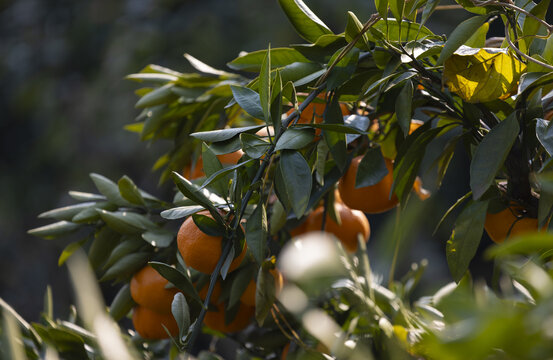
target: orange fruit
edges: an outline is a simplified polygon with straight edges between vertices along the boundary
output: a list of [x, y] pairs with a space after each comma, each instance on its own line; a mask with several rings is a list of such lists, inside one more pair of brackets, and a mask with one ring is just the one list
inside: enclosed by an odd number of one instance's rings
[[544, 119], [550, 121], [553, 117], [553, 110], [551, 110], [547, 111], [544, 115]]
[[[214, 286], [214, 287], [210, 301], [210, 303], [218, 303], [219, 296], [221, 295], [222, 289], [221, 285], [219, 281], [217, 281]], [[209, 285], [209, 283], [206, 283], [198, 292], [198, 294], [202, 300], [205, 300], [207, 296]]]
[[153, 268], [151, 266], [147, 265], [134, 275], [131, 280], [130, 285], [131, 296], [136, 303], [140, 305], [148, 308], [157, 312], [166, 314], [171, 312], [171, 305], [174, 296], [179, 290], [175, 288], [165, 288], [169, 281], [163, 277]]
[[[186, 264], [192, 268], [203, 273], [210, 274], [213, 272], [222, 253], [222, 237], [212, 236], [208, 235], [201, 231], [190, 216], [182, 224], [177, 235], [177, 242], [179, 251]], [[245, 244], [241, 252], [232, 262], [228, 272], [235, 270], [240, 264], [246, 253], [246, 248]], [[212, 218], [208, 211], [204, 211], [199, 213]]]
[[422, 184], [422, 180], [417, 176], [414, 181], [413, 185], [413, 189], [419, 198], [419, 199], [424, 201], [424, 200], [428, 199], [431, 195], [431, 194], [428, 190], [424, 189]]
[[204, 320], [204, 324], [210, 328], [225, 333], [231, 333], [239, 331], [247, 327], [251, 319], [255, 312], [255, 308], [241, 303], [240, 302], [238, 311], [234, 319], [228, 324], [225, 323], [225, 309], [223, 303], [220, 303], [216, 306], [218, 311], [207, 311]]
[[[203, 168], [203, 161], [200, 155], [193, 169], [191, 164], [184, 169], [182, 175], [186, 178], [190, 180], [200, 178], [205, 176]], [[232, 165], [237, 164], [240, 159], [244, 154], [242, 150], [237, 150], [237, 151], [230, 153], [225, 154], [217, 155], [217, 157], [223, 166], [227, 165]]]
[[381, 181], [374, 185], [359, 188], [355, 188], [355, 182], [358, 166], [363, 156], [357, 156], [352, 161], [345, 175], [340, 179], [338, 188], [343, 202], [349, 207], [370, 214], [374, 214], [387, 211], [395, 207], [398, 203], [398, 199], [394, 193], [390, 198], [390, 193], [393, 182], [393, 161], [385, 157], [386, 168], [388, 169], [388, 173]]
[[165, 314], [159, 313], [141, 305], [135, 307], [133, 311], [132, 321], [135, 329], [140, 336], [145, 339], [163, 339], [169, 337], [162, 325], [164, 325], [169, 331], [171, 335], [176, 336], [178, 333], [178, 326], [172, 314], [171, 313]]
[[[253, 278], [249, 283], [246, 289], [239, 300], [244, 304], [250, 306], [255, 306], [256, 288], [256, 282]], [[276, 269], [271, 269], [270, 271], [275, 281], [275, 286], [276, 294], [280, 293], [283, 287], [283, 277], [281, 273]]]
[[[324, 119], [323, 117], [325, 108], [327, 104], [324, 102], [311, 102], [301, 113], [299, 119], [297, 120], [297, 124], [308, 124], [313, 123], [317, 124], [322, 123]], [[339, 103], [343, 115], [348, 115], [351, 113], [345, 103]], [[317, 139], [320, 135], [321, 129], [316, 129], [315, 135]], [[296, 109], [292, 108], [285, 115], [290, 116]], [[324, 99], [326, 95], [321, 94], [317, 97], [320, 99]]]
[[409, 135], [410, 134], [414, 132], [414, 131], [424, 124], [424, 122], [419, 120], [412, 119], [410, 123]]
[[524, 216], [523, 209], [519, 206], [513, 205], [497, 213], [487, 213], [484, 227], [491, 240], [497, 243], [502, 243], [506, 238], [527, 233], [538, 231], [538, 219]]
[[[357, 237], [360, 233], [366, 242], [370, 235], [370, 224], [363, 212], [351, 209], [342, 203], [336, 203], [335, 206], [341, 220], [342, 224], [338, 225], [328, 214], [326, 216], [325, 227], [324, 231], [334, 234], [342, 243], [345, 249], [350, 252], [356, 252], [358, 245]], [[310, 213], [305, 222], [307, 232], [312, 231], [321, 231], [322, 222], [324, 211], [324, 207], [320, 206]]]

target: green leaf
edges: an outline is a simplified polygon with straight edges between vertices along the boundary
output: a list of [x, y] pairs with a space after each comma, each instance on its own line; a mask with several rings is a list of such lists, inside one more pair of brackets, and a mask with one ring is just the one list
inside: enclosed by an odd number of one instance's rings
[[246, 224], [246, 240], [248, 247], [257, 263], [261, 264], [265, 258], [266, 250], [268, 227], [266, 210], [262, 201], [257, 206], [248, 220]]
[[447, 59], [462, 45], [486, 22], [487, 16], [478, 16], [472, 17], [464, 21], [455, 28], [451, 34], [446, 42], [437, 62], [437, 65], [441, 65]]
[[97, 209], [100, 216], [110, 228], [122, 234], [133, 234], [140, 233], [145, 230], [156, 228], [156, 225], [144, 215], [123, 211], [112, 212], [101, 209]]
[[[270, 52], [270, 64], [272, 69], [279, 68], [295, 63], [307, 63], [310, 61], [297, 50], [290, 48], [273, 48]], [[262, 64], [268, 50], [259, 50], [242, 55], [227, 64], [233, 70], [241, 71], [260, 72]]]
[[[351, 125], [339, 124], [327, 124], [325, 123], [317, 124], [296, 124], [296, 128], [315, 128], [333, 132], [341, 133], [346, 134], [367, 135], [367, 132], [355, 127]], [[363, 118], [367, 118], [356, 115], [349, 115], [354, 117]]]
[[234, 98], [241, 108], [248, 113], [252, 117], [260, 119], [264, 119], [264, 113], [260, 103], [260, 95], [253, 90], [246, 87], [231, 85], [231, 88]]
[[[529, 48], [534, 39], [534, 35], [538, 34], [540, 27], [543, 27], [543, 25], [535, 19], [530, 16], [526, 16], [524, 22], [523, 27], [523, 31], [522, 35], [525, 36], [524, 39], [527, 49]], [[530, 11], [530, 13], [541, 19], [545, 19], [551, 0], [542, 0], [534, 6]]]
[[405, 137], [409, 134], [410, 129], [410, 125], [412, 117], [412, 111], [413, 94], [414, 90], [413, 83], [409, 80], [407, 80], [404, 85], [397, 98], [395, 103], [395, 107], [398, 123]]
[[458, 282], [462, 279], [468, 269], [470, 262], [476, 253], [478, 247], [483, 233], [488, 201], [471, 201], [463, 210], [455, 222], [455, 227], [450, 238], [447, 243], [446, 248], [446, 257], [450, 271], [455, 281]]
[[[335, 66], [330, 72], [327, 79], [327, 86], [328, 90], [332, 90], [337, 88], [350, 79], [353, 74], [356, 70], [360, 52], [358, 48], [352, 48], [341, 60], [337, 62]], [[333, 56], [329, 62], [329, 64], [333, 64], [343, 49], [339, 49]]]
[[194, 286], [188, 277], [177, 269], [166, 264], [159, 262], [152, 261], [148, 263], [162, 276], [186, 295], [200, 304], [204, 303], [199, 296]]
[[428, 0], [426, 3], [422, 13], [421, 20], [421, 27], [425, 24], [434, 11], [436, 7], [440, 2], [440, 0]]
[[359, 164], [356, 176], [355, 187], [357, 188], [375, 185], [379, 182], [389, 173], [383, 156], [382, 155], [380, 148], [371, 148], [366, 153]]
[[73, 217], [78, 213], [85, 209], [88, 209], [96, 205], [96, 202], [84, 202], [86, 203], [81, 203], [73, 205], [63, 207], [51, 210], [42, 213], [37, 217], [42, 218], [52, 218], [58, 220], [62, 220], [71, 221]]
[[193, 137], [206, 142], [220, 142], [229, 140], [242, 133], [247, 132], [256, 132], [265, 126], [263, 125], [257, 125], [255, 126], [251, 126], [210, 131], [196, 132], [189, 135]]
[[[202, 150], [203, 168], [207, 178], [224, 168], [214, 152], [204, 143], [202, 145]], [[224, 198], [228, 196], [228, 179], [219, 178], [210, 183], [212, 189]]]
[[484, 48], [486, 39], [490, 24], [489, 22], [485, 22], [483, 25], [478, 28], [475, 33], [471, 35], [471, 37], [463, 44], [469, 47], [476, 48]]
[[414, 22], [404, 20], [399, 24], [395, 21], [387, 21], [390, 19], [381, 19], [372, 26], [367, 34], [370, 41], [375, 42], [380, 42], [385, 40], [390, 41], [395, 41], [408, 42], [427, 37], [435, 37], [434, 33], [426, 27]]
[[143, 96], [141, 98], [135, 105], [136, 108], [143, 108], [150, 107], [158, 105], [171, 103], [179, 97], [175, 94], [174, 94], [172, 90], [174, 86], [174, 83], [169, 83], [149, 92]]
[[221, 237], [225, 235], [226, 230], [224, 226], [212, 218], [205, 215], [199, 214], [193, 214], [192, 217], [195, 224], [202, 232], [210, 236]]
[[196, 205], [192, 205], [190, 206], [186, 206], [176, 207], [171, 209], [165, 210], [160, 213], [161, 217], [169, 220], [173, 220], [183, 218], [191, 215], [206, 209], [202, 206]]
[[185, 53], [184, 56], [195, 69], [202, 73], [212, 75], [230, 77], [237, 76], [234, 74], [230, 73], [220, 70], [218, 70], [206, 64], [187, 53]]
[[248, 286], [250, 282], [253, 278], [253, 274], [255, 271], [255, 266], [252, 266], [253, 264], [249, 266], [242, 267], [234, 272], [232, 280], [232, 286], [230, 290], [230, 294], [227, 308], [231, 308], [239, 302], [241, 297]]
[[553, 122], [548, 121], [543, 119], [537, 119], [536, 126], [536, 135], [539, 141], [550, 156], [553, 156]]
[[90, 193], [75, 191], [68, 191], [69, 195], [74, 199], [78, 201], [102, 201], [106, 200], [106, 197], [102, 195]]
[[470, 186], [473, 193], [473, 197], [476, 201], [482, 196], [493, 183], [497, 173], [503, 165], [511, 148], [515, 141], [519, 132], [519, 125], [514, 111], [510, 116], [492, 128], [477, 147], [470, 165]]
[[190, 314], [190, 310], [186, 299], [184, 295], [180, 292], [175, 294], [172, 302], [171, 309], [172, 314], [176, 321], [179, 329], [179, 339], [181, 340], [185, 337], [188, 332], [191, 323]]
[[210, 211], [211, 215], [221, 224], [225, 223], [223, 219], [214, 205], [210, 198], [213, 198], [213, 200], [219, 200], [218, 203], [224, 203], [223, 199], [217, 199], [212, 196], [210, 196], [208, 190], [200, 190], [195, 187], [195, 185], [178, 173], [173, 171], [172, 175], [175, 183], [179, 189], [185, 196], [199, 205]]
[[403, 18], [405, 2], [405, 0], [389, 0], [389, 6], [392, 13], [395, 18], [397, 23], [401, 23]]
[[389, 5], [388, 0], [375, 0], [375, 7], [379, 14], [384, 20], [385, 21], [387, 20], [388, 12], [388, 7]]
[[106, 269], [110, 267], [126, 255], [136, 252], [140, 249], [145, 245], [144, 241], [140, 238], [136, 237], [132, 237], [123, 239], [119, 244], [114, 247], [102, 268]]
[[108, 201], [120, 206], [127, 206], [132, 205], [124, 199], [120, 194], [118, 185], [109, 179], [99, 174], [91, 173], [90, 176], [98, 190], [102, 194], [106, 197]]
[[109, 312], [111, 317], [116, 321], [118, 321], [125, 317], [132, 309], [136, 304], [132, 298], [129, 284], [124, 284], [126, 285], [122, 286], [114, 298], [109, 308]]
[[144, 200], [138, 188], [134, 183], [129, 177], [125, 175], [118, 181], [118, 185], [120, 194], [123, 198], [131, 203], [138, 205], [145, 205]]
[[60, 221], [55, 223], [44, 226], [32, 229], [27, 231], [28, 234], [44, 238], [45, 239], [53, 239], [60, 236], [66, 235], [78, 229], [81, 225], [66, 221]]
[[283, 83], [281, 73], [279, 70], [277, 70], [271, 94], [273, 98], [271, 105], [271, 122], [273, 126], [275, 135], [279, 133], [282, 123], [281, 119], [283, 110], [282, 106], [283, 102]]
[[315, 43], [320, 36], [327, 34], [332, 34], [331, 30], [312, 12], [302, 0], [279, 0], [279, 4], [300, 36], [311, 43]]
[[267, 266], [261, 266], [258, 273], [256, 288], [256, 297], [255, 316], [256, 320], [260, 326], [262, 326], [274, 302], [276, 297], [276, 293], [275, 280], [273, 276], [270, 272]]
[[312, 184], [311, 177], [311, 170], [307, 162], [299, 152], [288, 150], [281, 151], [280, 170], [283, 176], [286, 195], [297, 218], [301, 218], [307, 208], [311, 191]]
[[259, 76], [259, 91], [260, 103], [264, 117], [266, 123], [270, 123], [271, 118], [270, 117], [271, 91], [271, 81], [270, 46], [269, 46], [262, 64], [261, 69]]
[[152, 246], [162, 248], [169, 247], [175, 238], [174, 233], [166, 230], [160, 229], [156, 229], [154, 230], [150, 230], [141, 234], [142, 238]]
[[[363, 25], [352, 11], [348, 11], [348, 16], [346, 28], [345, 33], [345, 37], [348, 42], [352, 42], [359, 34], [363, 28]], [[368, 38], [367, 34], [364, 33], [356, 44], [356, 48], [357, 47], [363, 50], [369, 50]]]
[[137, 253], [131, 253], [124, 256], [111, 266], [107, 270], [101, 278], [100, 281], [116, 280], [116, 281], [128, 279], [139, 270], [144, 267], [148, 260], [151, 254], [148, 252], [139, 252]]
[[88, 255], [89, 261], [91, 265], [94, 269], [98, 269], [107, 259], [114, 248], [119, 243], [120, 235], [106, 226], [104, 226], [96, 233], [91, 245], [88, 251]]
[[86, 238], [79, 241], [73, 242], [67, 245], [63, 250], [61, 254], [58, 259], [58, 266], [62, 266], [69, 257], [74, 254], [77, 250], [81, 248], [84, 243], [89, 239]]
[[244, 161], [235, 165], [227, 166], [216, 172], [206, 179], [200, 188], [201, 189], [203, 189], [211, 184], [212, 182], [224, 177], [233, 172], [237, 169], [241, 167], [245, 167], [254, 162], [254, 159], [250, 159], [246, 161]]
[[[341, 171], [344, 171], [347, 165], [347, 152], [346, 137], [344, 133], [330, 131], [326, 130], [323, 134], [324, 139], [328, 146], [330, 153]], [[325, 109], [323, 116], [325, 124], [343, 125], [343, 117], [341, 109], [338, 102], [338, 97], [334, 96], [330, 104]]]
[[[540, 193], [540, 197], [538, 205], [538, 227], [541, 228], [547, 224], [553, 207], [553, 193], [542, 188], [542, 190]], [[539, 177], [538, 180], [542, 180]]]
[[263, 139], [258, 136], [246, 133], [240, 134], [240, 139], [242, 146], [243, 151], [252, 159], [258, 159], [264, 155], [268, 150], [270, 146], [270, 143]]
[[285, 131], [279, 139], [276, 145], [275, 150], [281, 150], [286, 149], [295, 150], [303, 148], [308, 145], [312, 143], [314, 138], [314, 129], [305, 128], [301, 129], [291, 128]]

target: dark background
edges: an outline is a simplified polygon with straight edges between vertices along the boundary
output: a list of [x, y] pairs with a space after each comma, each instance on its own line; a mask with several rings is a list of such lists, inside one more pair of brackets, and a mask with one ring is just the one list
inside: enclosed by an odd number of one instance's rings
[[[294, 32], [275, 0], [191, 1], [161, 0], [95, 1], [64, 1], [19, 0], [0, 3], [0, 111], [0, 295], [28, 320], [38, 320], [46, 287], [52, 285], [56, 315], [64, 317], [73, 299], [65, 267], [57, 267], [57, 258], [69, 240], [43, 240], [26, 234], [27, 230], [50, 223], [36, 217], [41, 212], [72, 203], [67, 190], [95, 191], [88, 173], [96, 172], [115, 180], [127, 173], [144, 190], [169, 199], [170, 184], [158, 189], [157, 174], [150, 171], [153, 162], [161, 153], [160, 147], [140, 143], [136, 135], [123, 130], [124, 125], [132, 122], [138, 111], [134, 109], [136, 85], [123, 79], [125, 75], [138, 71], [148, 64], [153, 63], [184, 71], [191, 70], [181, 54], [186, 52], [217, 68], [222, 68], [242, 50], [249, 51], [303, 42]], [[364, 0], [305, 0], [315, 13], [336, 33], [342, 32], [346, 22], [346, 11], [351, 10], [364, 22], [374, 11], [373, 2]], [[441, 233], [436, 237], [411, 248], [409, 260], [430, 259], [434, 286], [448, 282], [443, 250], [448, 233]], [[458, 184], [436, 199], [422, 225], [430, 229], [444, 211], [467, 188], [466, 159], [461, 155], [448, 183]], [[430, 27], [434, 32], [448, 34], [454, 26], [471, 14], [461, 10], [436, 13]], [[371, 218], [374, 233], [385, 216]]]

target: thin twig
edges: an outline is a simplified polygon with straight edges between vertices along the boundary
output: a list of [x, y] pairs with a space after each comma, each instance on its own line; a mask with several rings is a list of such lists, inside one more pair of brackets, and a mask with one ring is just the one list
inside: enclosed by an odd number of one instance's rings
[[550, 70], [553, 70], [553, 66], [550, 65], [540, 61], [532, 57], [527, 55], [518, 49], [519, 48], [515, 46], [511, 40], [509, 33], [508, 24], [505, 25], [506, 40], [510, 47], [520, 56], [529, 61], [544, 67]]
[[502, 6], [507, 7], [516, 11], [524, 14], [533, 18], [540, 23], [545, 26], [548, 32], [548, 38], [553, 31], [553, 25], [551, 25], [544, 20], [529, 12], [513, 4], [505, 2], [500, 2], [493, 0], [483, 1], [473, 0], [473, 3], [477, 6], [484, 6], [489, 5]]

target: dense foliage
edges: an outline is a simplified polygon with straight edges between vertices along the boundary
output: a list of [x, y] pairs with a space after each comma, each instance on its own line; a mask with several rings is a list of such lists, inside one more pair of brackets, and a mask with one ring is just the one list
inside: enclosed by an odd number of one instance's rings
[[[446, 40], [423, 26], [440, 5], [438, 1], [376, 1], [377, 12], [364, 23], [350, 11], [344, 33], [335, 34], [299, 0], [278, 1], [295, 29], [308, 43], [241, 54], [227, 65], [233, 72], [215, 69], [188, 54], [186, 58], [198, 72], [182, 73], [153, 64], [127, 77], [142, 85], [136, 107], [142, 110], [135, 123], [125, 126], [146, 142], [170, 141], [172, 146], [153, 166], [161, 171], [160, 182], [173, 181], [177, 188], [173, 200], [162, 200], [138, 188], [127, 175], [115, 182], [97, 174], [90, 175], [100, 194], [70, 191], [77, 204], [40, 214], [57, 221], [29, 233], [51, 239], [79, 230], [87, 235], [66, 247], [59, 259], [60, 266], [68, 260], [77, 296], [77, 307], [70, 320], [53, 320], [49, 293], [41, 323], [28, 324], [3, 302], [3, 354], [16, 359], [60, 356], [64, 358], [162, 358], [200, 349], [194, 346], [201, 331], [237, 342], [237, 358], [314, 358], [542, 359], [551, 356], [553, 281], [550, 262], [553, 237], [547, 231], [553, 206], [553, 180], [550, 171], [553, 143], [549, 119], [553, 106], [553, 27], [544, 21], [550, 1], [516, 3], [459, 1], [462, 8], [476, 14], [459, 25]], [[421, 200], [427, 199], [418, 176], [425, 162], [439, 187], [458, 146], [470, 154], [470, 192], [459, 199], [441, 219], [458, 214], [444, 253], [454, 281], [431, 295], [415, 299], [413, 294], [427, 263], [423, 261], [401, 277], [395, 276], [396, 260], [410, 229], [423, 216]], [[395, 248], [386, 283], [371, 267], [365, 244], [371, 232], [364, 216], [350, 216], [349, 207], [371, 214], [395, 208], [395, 221], [387, 235]], [[486, 253], [496, 270], [490, 285], [470, 277], [470, 265], [485, 230], [497, 244]], [[121, 287], [106, 316], [89, 264], [101, 281], [110, 281]], [[162, 286], [139, 297], [140, 275], [148, 263], [155, 271], [149, 276]], [[142, 313], [159, 319], [166, 308], [153, 310], [162, 300], [149, 299], [167, 291], [171, 296], [165, 320], [144, 320]], [[505, 39], [486, 38], [491, 21], [505, 25]], [[132, 313], [135, 330], [120, 332], [115, 323]], [[353, 230], [353, 241], [345, 240], [351, 220], [363, 230]], [[436, 144], [443, 144], [439, 153], [425, 151]], [[84, 261], [80, 249], [85, 247], [89, 261]], [[204, 351], [198, 356], [208, 358], [217, 356]], [[177, 235], [176, 222], [183, 224]], [[324, 232], [306, 232], [318, 228]]]

